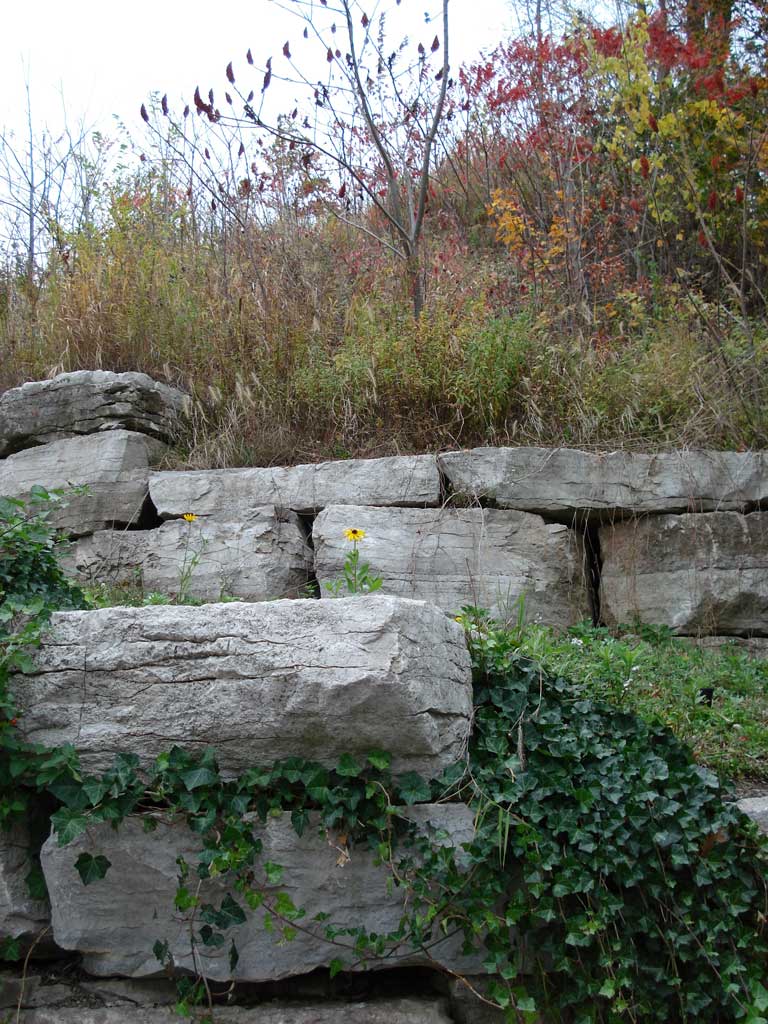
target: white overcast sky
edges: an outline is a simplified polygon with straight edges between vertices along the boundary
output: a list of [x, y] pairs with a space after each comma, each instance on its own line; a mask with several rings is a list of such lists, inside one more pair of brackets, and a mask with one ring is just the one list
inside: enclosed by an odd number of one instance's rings
[[[271, 0], [225, 0], [203, 3], [198, 0], [67, 0], [14, 0], [5, 4], [0, 33], [0, 127], [23, 132], [26, 106], [24, 91], [25, 77], [30, 83], [33, 119], [37, 130], [46, 125], [55, 132], [63, 125], [62, 97], [71, 126], [84, 123], [108, 134], [117, 114], [131, 130], [140, 126], [138, 108], [152, 91], [166, 92], [174, 107], [182, 97], [189, 101], [196, 84], [206, 91], [211, 85], [220, 95], [226, 86], [224, 70], [229, 59], [245, 72], [244, 53], [250, 47], [258, 64], [271, 54], [277, 59], [287, 37], [301, 43], [295, 20], [275, 7]], [[511, 24], [511, 0], [450, 0], [452, 68], [475, 57], [481, 49], [491, 50], [508, 32]], [[405, 30], [414, 44], [421, 40], [428, 49], [438, 24], [425, 25], [425, 11], [436, 13], [437, 0], [401, 0], [399, 25], [392, 24], [388, 40], [394, 44]]]

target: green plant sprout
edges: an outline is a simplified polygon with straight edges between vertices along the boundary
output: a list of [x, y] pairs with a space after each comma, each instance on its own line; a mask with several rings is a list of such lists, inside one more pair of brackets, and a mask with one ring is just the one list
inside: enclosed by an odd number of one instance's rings
[[179, 574], [179, 585], [176, 599], [176, 603], [181, 604], [190, 603], [190, 587], [193, 574], [200, 562], [203, 553], [207, 546], [207, 540], [201, 536], [196, 546], [192, 547], [192, 527], [198, 517], [193, 513], [186, 513], [181, 517], [187, 525], [183, 558]]
[[358, 545], [366, 536], [365, 531], [359, 528], [348, 528], [344, 530], [344, 537], [353, 544], [353, 548], [346, 556], [343, 568], [344, 578], [326, 582], [325, 588], [333, 597], [338, 597], [344, 585], [349, 594], [362, 594], [373, 593], [381, 588], [383, 581], [382, 577], [371, 575], [369, 563], [360, 561], [360, 553]]

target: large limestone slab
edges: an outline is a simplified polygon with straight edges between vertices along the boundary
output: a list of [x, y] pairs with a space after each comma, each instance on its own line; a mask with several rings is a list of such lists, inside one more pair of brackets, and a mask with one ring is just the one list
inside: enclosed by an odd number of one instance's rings
[[117, 373], [100, 370], [84, 370], [59, 375], [49, 380], [30, 382], [5, 392], [0, 398], [0, 457], [52, 441], [114, 429], [125, 429], [139, 432], [164, 441], [173, 440], [189, 400], [181, 391], [154, 380], [145, 374], [135, 372]]
[[601, 612], [607, 623], [632, 622], [667, 625], [678, 634], [705, 635], [768, 635], [768, 513], [718, 513], [661, 516], [629, 521], [599, 530], [603, 562], [601, 578]]
[[311, 513], [331, 504], [368, 504], [376, 506], [420, 506], [437, 505], [440, 500], [440, 480], [435, 457], [428, 455], [351, 460], [285, 467], [167, 472], [154, 473], [150, 480], [150, 494], [160, 516], [165, 519], [177, 517], [189, 512], [199, 515], [222, 517], [245, 513], [260, 505], [284, 506], [301, 513]]
[[34, 485], [41, 485], [49, 490], [87, 487], [87, 493], [67, 495], [65, 506], [54, 509], [49, 519], [53, 524], [74, 536], [78, 536], [116, 524], [129, 524], [137, 521], [148, 493], [149, 468], [164, 448], [160, 443], [135, 432], [115, 430], [98, 434], [58, 441], [17, 453], [0, 462], [0, 495], [25, 499]]
[[603, 521], [634, 513], [677, 513], [725, 510], [744, 510], [768, 499], [768, 460], [765, 452], [680, 451], [650, 454], [622, 451], [595, 453], [563, 448], [520, 447], [516, 448], [481, 448], [438, 455], [439, 466], [448, 479], [455, 495], [466, 500], [484, 500], [503, 508], [515, 508], [566, 521], [580, 512]]
[[0, 939], [20, 939], [26, 945], [36, 937], [49, 925], [50, 915], [47, 902], [33, 899], [29, 893], [26, 879], [32, 867], [30, 838], [26, 827], [16, 823], [9, 831], [0, 831]]
[[[117, 974], [138, 977], [159, 973], [161, 968], [152, 951], [156, 940], [167, 942], [176, 969], [192, 968], [188, 918], [173, 909], [180, 855], [194, 869], [200, 842], [183, 822], [160, 822], [152, 833], [145, 832], [141, 818], [129, 818], [115, 831], [108, 824], [94, 827], [63, 849], [53, 836], [44, 843], [41, 859], [52, 902], [52, 924], [55, 941], [61, 948], [82, 952], [84, 970], [95, 975]], [[334, 834], [318, 828], [316, 817], [300, 838], [294, 831], [287, 813], [263, 826], [256, 822], [253, 829], [264, 845], [255, 869], [257, 885], [265, 891], [267, 904], [279, 892], [287, 893], [296, 906], [306, 911], [295, 939], [280, 944], [278, 935], [264, 929], [264, 908], [248, 913], [248, 921], [227, 931], [227, 945], [208, 954], [204, 946], [196, 947], [204, 973], [215, 980], [266, 981], [306, 973], [339, 957], [350, 971], [367, 966], [354, 951], [354, 938], [335, 946], [325, 938], [325, 927], [361, 927], [380, 936], [396, 931], [403, 911], [403, 891], [391, 885], [391, 875], [385, 866], [375, 864], [373, 854], [365, 845], [349, 848]], [[473, 813], [462, 804], [441, 804], [402, 809], [427, 834], [440, 828], [457, 847], [473, 838]], [[430, 962], [430, 956], [454, 969], [479, 968], [480, 958], [461, 955], [462, 935], [436, 933], [437, 944], [430, 946], [429, 956], [404, 944], [393, 946], [385, 962], [388, 967]], [[83, 852], [105, 855], [112, 864], [104, 879], [84, 887], [73, 864]], [[226, 878], [203, 881], [200, 900], [218, 905], [228, 889]], [[267, 861], [284, 868], [279, 885], [267, 885], [261, 865]], [[229, 938], [235, 940], [240, 958], [233, 970], [228, 963]], [[329, 922], [313, 922], [316, 914], [330, 914]]]
[[26, 739], [52, 746], [74, 743], [86, 771], [101, 772], [108, 768], [117, 752], [134, 752], [145, 765], [175, 744], [194, 750], [216, 747], [222, 771], [231, 777], [253, 766], [296, 755], [334, 767], [343, 752], [363, 755], [375, 747], [392, 751], [394, 772], [413, 770], [431, 778], [464, 755], [472, 710], [470, 661], [462, 629], [429, 604], [376, 595], [333, 602], [310, 600], [108, 609], [54, 614], [49, 635], [35, 654], [35, 673], [11, 678], [11, 689], [23, 713], [19, 727]]
[[[227, 1007], [215, 1006], [215, 1024], [451, 1024], [452, 1019], [440, 998], [415, 998], [379, 999], [350, 1002], [299, 1003], [295, 1002], [273, 1003], [244, 1007], [231, 1006]], [[23, 1016], [23, 1024], [178, 1024], [180, 1017], [171, 1010], [163, 1008], [115, 1007], [95, 1008], [79, 1007], [34, 1010]]]
[[526, 618], [563, 628], [591, 616], [586, 586], [583, 542], [576, 532], [561, 524], [547, 524], [538, 516], [522, 512], [476, 508], [460, 509], [390, 509], [332, 506], [320, 513], [314, 523], [315, 569], [323, 596], [328, 596], [326, 584], [342, 577], [344, 559], [352, 547], [343, 534], [346, 527], [362, 528], [366, 535], [360, 546], [361, 560], [369, 563], [372, 574], [383, 578], [382, 592], [426, 600], [455, 615], [465, 605], [481, 606], [503, 620], [517, 617], [517, 602], [522, 598]]
[[82, 583], [116, 586], [136, 585], [145, 591], [177, 596], [181, 593], [200, 600], [215, 601], [226, 595], [253, 601], [305, 596], [313, 565], [313, 554], [297, 515], [289, 510], [263, 506], [238, 523], [199, 519], [194, 522], [175, 520], [149, 531], [100, 531], [76, 542], [63, 560], [64, 569]]

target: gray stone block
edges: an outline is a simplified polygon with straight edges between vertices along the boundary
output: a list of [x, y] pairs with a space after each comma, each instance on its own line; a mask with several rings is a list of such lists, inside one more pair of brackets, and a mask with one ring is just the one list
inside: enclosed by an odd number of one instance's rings
[[314, 522], [315, 568], [323, 596], [329, 596], [325, 584], [342, 577], [344, 560], [352, 547], [343, 534], [346, 527], [362, 528], [366, 535], [360, 545], [360, 560], [370, 563], [370, 573], [383, 578], [382, 592], [430, 601], [452, 615], [468, 604], [485, 608], [501, 620], [516, 619], [520, 598], [527, 618], [563, 628], [590, 617], [583, 544], [579, 533], [561, 524], [546, 524], [540, 517], [522, 512], [485, 509], [388, 509], [354, 506], [332, 506], [323, 510]]
[[[215, 1024], [452, 1024], [443, 1000], [432, 998], [401, 998], [350, 1002], [308, 1003], [289, 1002], [241, 1007], [215, 1007]], [[34, 1010], [25, 1015], [21, 1024], [178, 1024], [180, 1018], [171, 1009], [157, 1008], [118, 1007], [90, 1008], [80, 1006], [53, 1010]]]
[[117, 373], [102, 370], [84, 371], [59, 374], [50, 380], [29, 382], [0, 395], [0, 457], [53, 441], [115, 429], [135, 431], [165, 441], [174, 439], [189, 401], [188, 397], [176, 389], [154, 380], [145, 374], [133, 372]]
[[738, 801], [737, 805], [741, 811], [752, 819], [757, 825], [761, 832], [768, 834], [768, 794], [767, 796], [747, 798]]
[[29, 894], [26, 878], [32, 868], [30, 838], [26, 827], [21, 823], [13, 825], [9, 831], [0, 831], [0, 939], [20, 939], [25, 946], [36, 939], [51, 921], [47, 902], [33, 899]]
[[603, 561], [601, 577], [601, 613], [608, 624], [634, 622], [666, 625], [681, 635], [766, 635], [768, 631], [768, 513], [723, 512], [651, 517], [619, 523], [599, 530]]
[[121, 430], [115, 430], [98, 434], [58, 441], [15, 454], [0, 462], [0, 495], [25, 499], [36, 484], [49, 490], [62, 489], [66, 492], [73, 486], [87, 487], [87, 493], [67, 495], [64, 506], [53, 509], [50, 518], [52, 524], [73, 536], [79, 536], [117, 524], [131, 524], [137, 521], [148, 493], [149, 466], [165, 448], [162, 444], [138, 433]]
[[35, 655], [35, 672], [12, 677], [10, 686], [22, 713], [18, 729], [26, 739], [50, 746], [74, 743], [86, 772], [106, 771], [118, 751], [137, 754], [145, 766], [175, 744], [194, 750], [216, 747], [222, 771], [231, 777], [252, 766], [299, 754], [333, 767], [343, 752], [363, 755], [373, 747], [392, 751], [394, 771], [414, 770], [431, 778], [465, 754], [472, 712], [471, 671], [463, 630], [429, 604], [378, 595], [331, 602], [311, 600], [108, 609], [54, 614], [49, 635]]
[[[428, 952], [416, 950], [406, 944], [395, 945], [385, 960], [367, 958], [355, 952], [353, 938], [341, 936], [331, 943], [324, 935], [326, 926], [364, 928], [382, 936], [397, 931], [403, 911], [403, 891], [392, 885], [387, 867], [376, 864], [368, 847], [346, 847], [336, 834], [318, 828], [316, 815], [299, 838], [293, 829], [288, 815], [253, 826], [264, 847], [255, 869], [257, 882], [269, 901], [279, 892], [288, 894], [294, 905], [305, 910], [292, 941], [281, 941], [281, 923], [276, 920], [274, 935], [264, 928], [265, 910], [247, 911], [246, 923], [227, 929], [225, 946], [217, 950], [196, 945], [197, 966], [212, 980], [267, 981], [303, 974], [341, 957], [347, 970], [436, 963], [458, 970], [480, 970], [481, 953], [470, 958], [461, 954], [462, 936], [437, 932]], [[53, 835], [44, 846], [41, 859], [52, 901], [54, 939], [62, 948], [82, 952], [84, 969], [94, 975], [150, 976], [162, 970], [152, 951], [156, 940], [167, 942], [175, 970], [192, 970], [189, 917], [174, 909], [180, 855], [193, 871], [200, 842], [183, 822], [159, 821], [156, 830], [146, 833], [141, 819], [129, 818], [115, 831], [108, 825], [98, 825], [65, 847], [59, 847]], [[473, 839], [473, 813], [462, 804], [441, 804], [402, 809], [405, 816], [416, 820], [422, 831], [445, 830], [454, 846]], [[112, 864], [104, 879], [84, 887], [74, 867], [75, 859], [82, 852], [105, 855]], [[226, 878], [201, 882], [200, 901], [218, 904], [228, 890]], [[284, 869], [279, 885], [267, 885], [260, 865], [268, 861]], [[233, 970], [228, 957], [230, 938], [237, 944], [239, 959]], [[328, 922], [313, 920], [317, 914], [330, 914]]]
[[225, 595], [253, 601], [304, 596], [313, 571], [313, 554], [297, 515], [289, 510], [264, 505], [239, 523], [200, 519], [189, 523], [182, 520], [168, 521], [157, 529], [142, 531], [101, 531], [77, 541], [63, 559], [63, 566], [69, 574], [84, 584], [100, 583], [114, 586], [137, 585], [144, 591], [176, 596], [183, 590], [190, 597], [213, 602]]
[[42, 976], [28, 972], [23, 976], [20, 967], [18, 974], [7, 971], [0, 972], [0, 1009], [15, 1009], [20, 1006], [23, 1010], [32, 1008], [58, 1006], [72, 998], [73, 990], [71, 986], [62, 984], [45, 984]]
[[596, 520], [606, 521], [635, 513], [676, 513], [747, 509], [751, 505], [768, 500], [768, 456], [763, 452], [678, 451], [647, 454], [624, 451], [596, 453], [564, 448], [521, 447], [517, 448], [484, 448], [440, 454], [437, 459], [456, 496], [468, 500], [484, 500], [500, 507], [529, 511], [566, 522], [581, 512]]
[[427, 455], [341, 461], [287, 467], [166, 472], [152, 474], [149, 494], [162, 519], [178, 517], [186, 513], [223, 518], [246, 514], [259, 505], [278, 505], [302, 513], [314, 512], [330, 504], [368, 504], [378, 506], [420, 506], [437, 505], [440, 500], [440, 480], [435, 457]]

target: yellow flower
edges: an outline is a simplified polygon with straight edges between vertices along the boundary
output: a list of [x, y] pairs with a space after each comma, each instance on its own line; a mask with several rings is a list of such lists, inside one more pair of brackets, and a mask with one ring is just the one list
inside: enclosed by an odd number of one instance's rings
[[357, 542], [362, 540], [365, 536], [365, 531], [358, 528], [348, 528], [344, 530], [344, 535], [346, 539], [352, 542]]
[[192, 513], [185, 513], [182, 517], [186, 522], [191, 523], [197, 521], [197, 516]]

